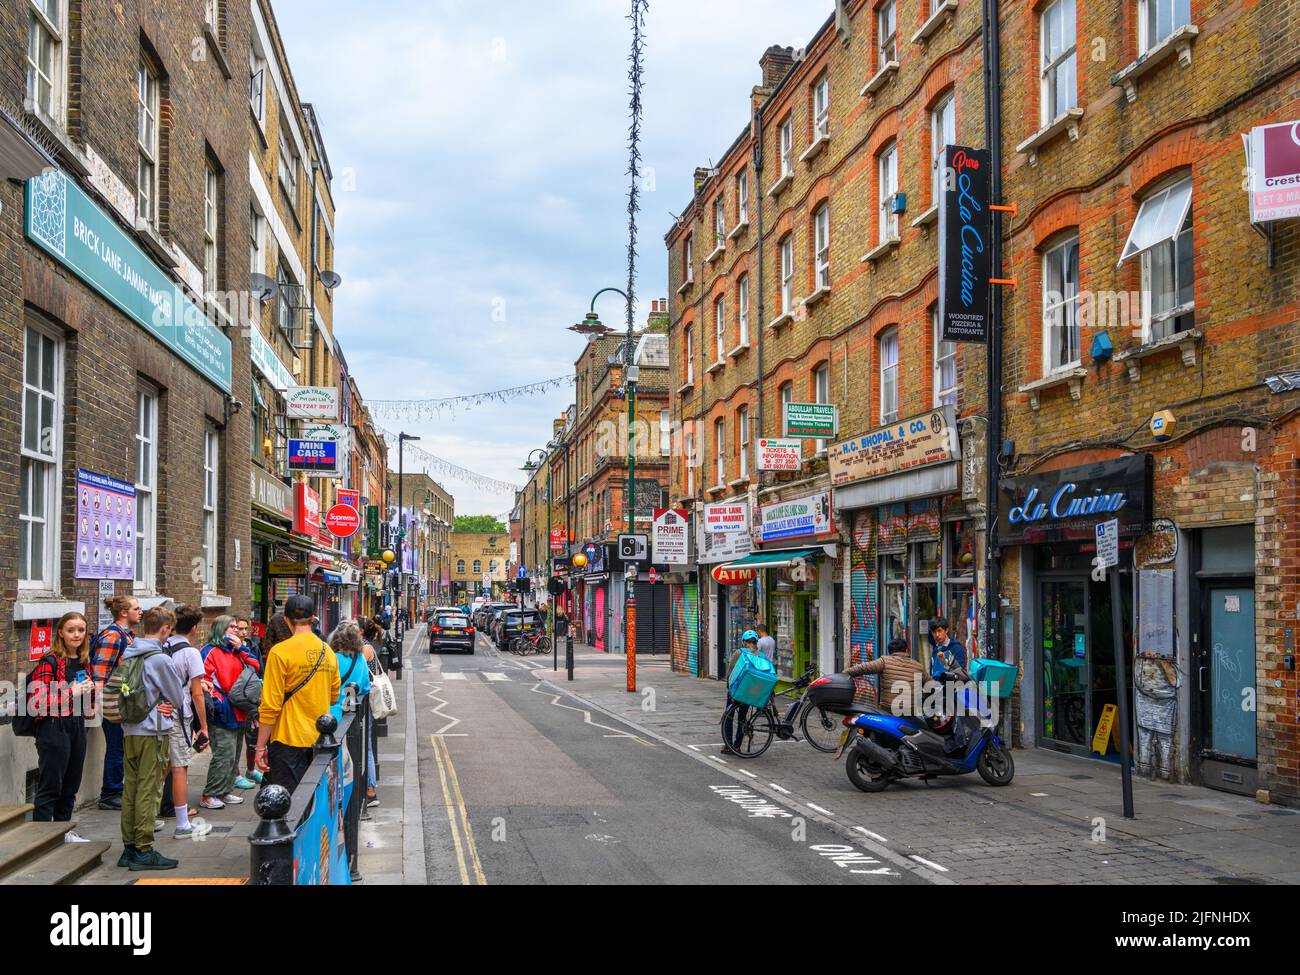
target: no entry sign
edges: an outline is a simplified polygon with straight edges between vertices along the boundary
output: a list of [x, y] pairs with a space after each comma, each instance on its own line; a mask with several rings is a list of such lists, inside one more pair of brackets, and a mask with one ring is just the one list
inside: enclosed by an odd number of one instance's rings
[[360, 523], [360, 516], [356, 508], [350, 505], [340, 503], [332, 506], [326, 514], [326, 528], [337, 537], [350, 537], [358, 530]]

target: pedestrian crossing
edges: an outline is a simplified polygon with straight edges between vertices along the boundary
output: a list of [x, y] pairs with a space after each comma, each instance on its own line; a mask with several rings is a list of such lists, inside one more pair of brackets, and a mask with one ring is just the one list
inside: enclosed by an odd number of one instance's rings
[[443, 681], [469, 681], [471, 674], [477, 675], [480, 682], [488, 683], [505, 681], [510, 682], [512, 677], [500, 671], [482, 671], [469, 670], [465, 671], [444, 672], [437, 676]]

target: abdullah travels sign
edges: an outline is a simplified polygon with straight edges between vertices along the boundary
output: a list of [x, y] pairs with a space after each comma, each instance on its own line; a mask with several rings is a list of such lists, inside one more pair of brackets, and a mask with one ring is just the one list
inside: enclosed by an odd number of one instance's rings
[[54, 170], [26, 182], [26, 235], [77, 275], [221, 390], [230, 393], [232, 372], [232, 342], [155, 262], [62, 171]]
[[833, 444], [828, 451], [832, 486], [838, 487], [854, 482], [883, 476], [930, 464], [952, 462], [960, 458], [954, 418], [954, 407], [945, 406], [874, 431], [863, 436]]
[[1147, 533], [1150, 524], [1152, 480], [1150, 454], [1137, 454], [1114, 460], [1001, 481], [999, 491], [999, 516], [1004, 527], [999, 532], [999, 541], [1005, 545], [1012, 545], [1077, 541], [1095, 543], [1097, 522], [1117, 519], [1120, 538], [1133, 538]]
[[835, 405], [824, 403], [799, 403], [789, 402], [783, 404], [783, 435], [788, 438], [806, 438], [831, 439], [838, 433], [838, 412]]
[[1249, 179], [1250, 213], [1253, 224], [1300, 217], [1300, 120], [1254, 127], [1249, 134], [1243, 135]]
[[991, 159], [989, 150], [950, 145], [944, 149], [941, 171], [943, 175], [938, 218], [938, 313], [943, 341], [985, 343], [988, 339], [988, 328], [991, 264], [991, 245], [990, 193]]

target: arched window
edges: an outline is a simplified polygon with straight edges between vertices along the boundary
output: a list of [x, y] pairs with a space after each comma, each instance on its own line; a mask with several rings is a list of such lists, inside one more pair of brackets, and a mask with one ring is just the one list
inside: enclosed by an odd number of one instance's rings
[[489, 560], [489, 572], [495, 574], [497, 571], [497, 560]]
[[481, 573], [482, 569], [482, 564], [481, 560], [474, 560], [473, 565], [473, 572], [477, 574]]
[[465, 570], [465, 560], [458, 560], [457, 563], [457, 570], [456, 570], [458, 574], [464, 574]]

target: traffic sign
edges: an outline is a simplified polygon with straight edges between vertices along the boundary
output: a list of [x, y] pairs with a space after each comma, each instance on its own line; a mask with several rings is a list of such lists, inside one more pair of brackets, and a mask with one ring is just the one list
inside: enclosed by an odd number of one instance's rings
[[1119, 561], [1119, 548], [1118, 519], [1113, 519], [1096, 525], [1096, 536], [1097, 558], [1100, 565], [1108, 567], [1117, 566]]
[[521, 564], [518, 568], [517, 573], [517, 578], [522, 579], [527, 577], [527, 572], [526, 567]]
[[360, 514], [357, 508], [348, 504], [340, 503], [332, 506], [326, 514], [325, 523], [328, 530], [337, 537], [349, 537], [356, 533], [360, 525]]
[[619, 534], [618, 541], [620, 558], [625, 561], [639, 562], [647, 560], [648, 552], [648, 536], [643, 534]]

